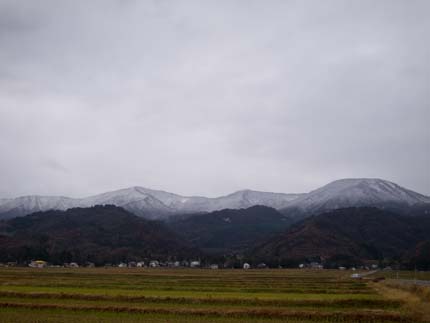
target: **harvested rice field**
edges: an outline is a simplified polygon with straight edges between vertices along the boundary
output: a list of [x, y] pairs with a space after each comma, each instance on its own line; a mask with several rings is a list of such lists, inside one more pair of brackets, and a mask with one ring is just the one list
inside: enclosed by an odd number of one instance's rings
[[188, 269], [94, 268], [45, 268], [41, 269], [21, 268], [0, 268], [0, 322], [185, 322], [305, 322], [352, 322], [375, 323], [402, 322], [425, 322], [425, 318], [414, 312], [407, 300], [409, 294], [405, 291], [393, 298], [392, 287], [384, 287], [385, 282], [374, 282], [350, 278], [351, 271], [325, 270], [222, 270]]

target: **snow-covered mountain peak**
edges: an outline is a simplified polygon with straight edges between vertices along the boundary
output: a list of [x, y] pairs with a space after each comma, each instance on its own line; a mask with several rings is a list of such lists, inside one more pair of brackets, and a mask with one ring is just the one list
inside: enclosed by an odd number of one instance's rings
[[310, 193], [318, 193], [329, 197], [334, 194], [357, 200], [360, 198], [365, 198], [377, 201], [381, 201], [385, 202], [390, 201], [400, 201], [411, 205], [416, 203], [429, 201], [429, 198], [425, 196], [402, 187], [392, 182], [376, 178], [350, 178], [348, 179], [343, 179], [332, 182]]
[[392, 182], [376, 178], [349, 178], [334, 181], [303, 196], [293, 201], [288, 207], [295, 208], [308, 212], [320, 211], [355, 206], [378, 206], [386, 204], [411, 205], [430, 202], [430, 198], [402, 187]]

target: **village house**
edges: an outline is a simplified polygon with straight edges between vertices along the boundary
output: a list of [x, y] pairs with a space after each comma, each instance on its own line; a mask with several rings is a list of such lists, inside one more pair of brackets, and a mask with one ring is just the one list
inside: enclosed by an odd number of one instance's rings
[[29, 267], [36, 268], [43, 268], [47, 267], [47, 262], [42, 260], [34, 260], [30, 262]]
[[149, 264], [149, 267], [153, 268], [161, 266], [160, 265], [160, 264], [158, 260], [151, 260]]
[[195, 268], [200, 267], [200, 261], [191, 261], [190, 266], [191, 268]]

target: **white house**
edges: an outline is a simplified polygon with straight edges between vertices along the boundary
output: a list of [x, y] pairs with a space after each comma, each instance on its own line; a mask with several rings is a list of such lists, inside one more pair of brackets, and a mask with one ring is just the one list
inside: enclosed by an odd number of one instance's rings
[[246, 270], [251, 268], [250, 264], [248, 263], [244, 263], [243, 265], [243, 269], [245, 269]]
[[42, 260], [34, 260], [36, 261], [31, 261], [31, 264], [30, 262], [29, 267], [36, 268], [43, 268], [47, 267], [47, 262]]
[[190, 266], [192, 268], [200, 267], [200, 261], [191, 261]]
[[151, 260], [153, 261], [150, 261], [149, 266], [149, 267], [153, 268], [161, 266], [160, 265], [159, 261], [155, 260]]

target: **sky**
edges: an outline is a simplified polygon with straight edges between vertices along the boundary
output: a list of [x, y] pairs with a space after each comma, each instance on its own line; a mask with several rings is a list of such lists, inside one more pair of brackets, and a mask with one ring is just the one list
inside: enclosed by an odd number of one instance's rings
[[430, 196], [430, 18], [430, 1], [408, 0], [313, 0], [242, 0], [153, 0], [58, 0], [46, 1], [0, 0], [0, 196], [5, 198], [32, 194], [80, 197], [131, 186], [141, 186], [188, 195], [220, 196], [243, 188], [277, 192], [307, 192], [336, 179], [355, 177], [375, 177], [389, 180]]

